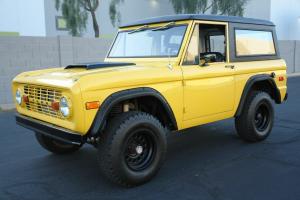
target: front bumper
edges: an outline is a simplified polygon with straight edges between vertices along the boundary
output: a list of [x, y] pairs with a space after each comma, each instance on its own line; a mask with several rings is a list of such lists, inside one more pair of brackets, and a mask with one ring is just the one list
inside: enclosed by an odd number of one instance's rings
[[79, 145], [85, 143], [86, 139], [86, 138], [78, 134], [67, 129], [62, 128], [39, 120], [33, 119], [33, 118], [18, 114], [16, 114], [16, 123], [19, 125], [34, 131], [45, 135], [54, 139], [56, 139], [70, 144]]

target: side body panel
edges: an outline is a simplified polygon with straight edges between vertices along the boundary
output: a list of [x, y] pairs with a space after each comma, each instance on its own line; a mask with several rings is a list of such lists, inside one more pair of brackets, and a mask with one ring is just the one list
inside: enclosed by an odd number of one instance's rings
[[[229, 23], [230, 59], [235, 67], [236, 94], [235, 99], [235, 106], [234, 110], [237, 110], [240, 101], [244, 90], [248, 80], [252, 77], [256, 75], [263, 74], [275, 74], [274, 81], [276, 85], [280, 92], [281, 102], [284, 100], [287, 90], [287, 83], [286, 68], [287, 70], [286, 62], [280, 58], [280, 54], [275, 27], [275, 26], [256, 25], [237, 23]], [[272, 33], [275, 50], [275, 55], [265, 55], [243, 56], [238, 56], [236, 49], [236, 36], [235, 34], [237, 29], [242, 30], [267, 31]], [[284, 77], [284, 81], [279, 81], [279, 77]]]
[[[182, 68], [184, 80], [184, 113], [183, 126], [186, 128], [219, 120], [230, 117], [233, 113], [235, 92], [234, 69], [226, 67], [230, 65], [229, 56], [229, 47], [227, 44], [227, 56], [227, 62], [211, 63], [207, 66], [191, 65], [182, 65]], [[201, 24], [220, 25], [224, 26], [226, 34], [225, 40], [228, 41], [228, 23], [220, 22], [194, 21], [194, 26]]]
[[[272, 73], [275, 73], [276, 76], [273, 80], [275, 81], [276, 85], [280, 92], [281, 99], [281, 103], [283, 101], [287, 91], [287, 82], [286, 69], [286, 65], [285, 61], [280, 59], [280, 60], [257, 61], [247, 62], [239, 62], [235, 63], [236, 73], [236, 91], [235, 102], [237, 102], [235, 105], [235, 110], [237, 110], [240, 101], [244, 90], [248, 80], [252, 77], [259, 74], [268, 74], [271, 76]], [[279, 81], [279, 77], [284, 77], [284, 81]]]
[[[255, 75], [264, 74], [275, 74], [274, 81], [280, 93], [282, 103], [286, 94], [287, 86], [286, 65], [285, 61], [280, 58], [275, 29], [273, 26], [264, 26], [244, 24], [234, 24], [230, 23], [226, 24], [227, 34], [227, 63], [222, 63], [210, 64], [210, 66], [204, 68], [199, 66], [182, 66], [184, 78], [184, 112], [183, 127], [187, 128], [228, 118], [234, 117], [239, 105], [248, 80]], [[266, 56], [240, 57], [236, 56], [235, 45], [235, 28], [255, 30], [267, 30], [272, 32], [274, 40], [276, 55]], [[197, 23], [218, 24], [224, 24], [222, 23], [210, 23], [199, 21], [195, 21], [193, 25]], [[224, 69], [225, 65], [234, 67], [234, 70]], [[279, 77], [284, 77], [284, 80], [279, 81]]]
[[207, 67], [195, 66], [183, 66], [184, 80], [184, 104], [185, 110], [184, 117], [184, 121], [192, 120], [197, 118], [201, 118], [221, 113], [232, 111], [234, 107], [235, 84], [234, 79], [234, 70], [225, 68], [226, 63], [218, 64], [213, 64]]

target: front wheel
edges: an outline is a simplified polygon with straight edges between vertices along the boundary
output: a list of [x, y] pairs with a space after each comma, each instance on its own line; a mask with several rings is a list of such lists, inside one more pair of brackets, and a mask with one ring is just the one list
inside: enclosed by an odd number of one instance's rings
[[66, 143], [49, 137], [40, 133], [36, 132], [35, 135], [37, 140], [42, 147], [47, 150], [55, 154], [65, 154], [72, 153], [80, 149], [81, 145], [75, 145]]
[[235, 118], [235, 123], [237, 132], [240, 137], [246, 141], [251, 142], [256, 142], [261, 141], [267, 138], [272, 130], [273, 125], [274, 121], [274, 110], [272, 100], [268, 93], [260, 91], [252, 91], [249, 95], [245, 103], [245, 105], [241, 115]]
[[101, 171], [107, 178], [113, 182], [123, 186], [130, 187], [140, 185], [148, 181], [154, 177], [162, 165], [165, 157], [167, 145], [166, 138], [166, 131], [158, 120], [149, 114], [140, 112], [128, 112], [116, 117], [110, 121], [103, 136], [100, 140], [98, 158]]

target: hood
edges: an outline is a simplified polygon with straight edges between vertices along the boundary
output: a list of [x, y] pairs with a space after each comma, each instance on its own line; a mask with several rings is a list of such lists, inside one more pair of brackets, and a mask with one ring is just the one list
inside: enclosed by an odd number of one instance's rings
[[73, 86], [77, 82], [80, 77], [94, 73], [104, 72], [106, 71], [117, 70], [117, 67], [134, 66], [134, 63], [114, 63], [103, 62], [101, 63], [96, 63], [80, 64], [70, 65], [64, 68], [55, 68], [39, 70], [26, 72], [22, 73], [15, 77], [13, 81], [16, 82], [40, 85], [45, 85], [49, 86], [65, 88], [69, 88]]
[[136, 65], [132, 63], [98, 63], [96, 64], [86, 64], [70, 65], [64, 68], [55, 68], [22, 73], [15, 78], [14, 82], [26, 83], [30, 84], [50, 86], [50, 87], [69, 88], [73, 87], [75, 84], [79, 83], [83, 90], [95, 90], [120, 87], [126, 87], [134, 85], [151, 84], [151, 83], [167, 81], [178, 80], [181, 73], [171, 70], [166, 66], [146, 66]]

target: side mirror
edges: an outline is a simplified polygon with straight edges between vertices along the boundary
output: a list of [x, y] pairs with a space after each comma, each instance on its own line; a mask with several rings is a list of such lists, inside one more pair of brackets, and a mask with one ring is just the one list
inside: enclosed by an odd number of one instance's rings
[[208, 64], [210, 61], [211, 60], [207, 57], [204, 57], [200, 58], [200, 66], [205, 67], [210, 65]]

